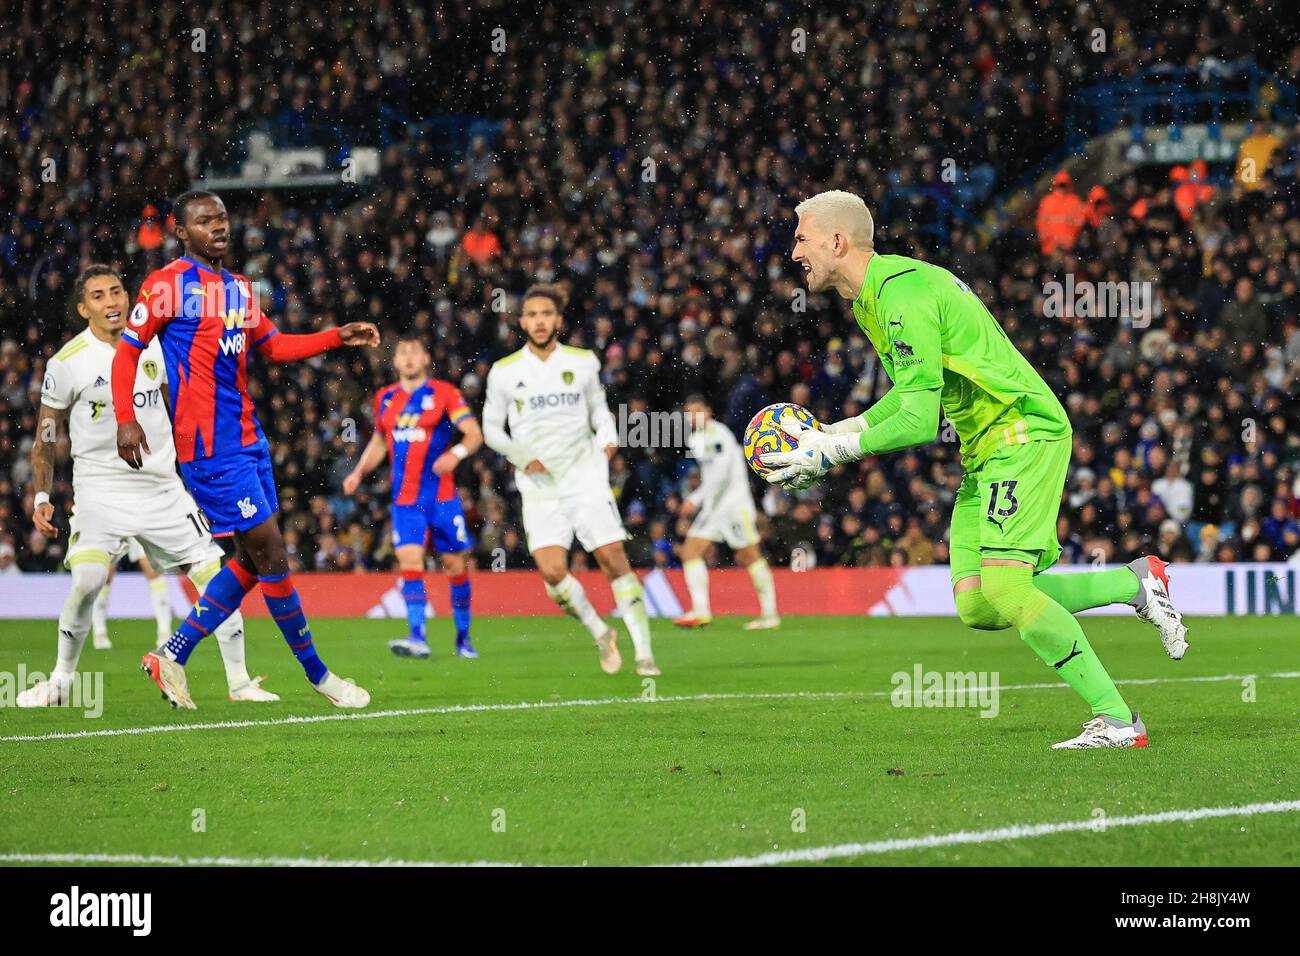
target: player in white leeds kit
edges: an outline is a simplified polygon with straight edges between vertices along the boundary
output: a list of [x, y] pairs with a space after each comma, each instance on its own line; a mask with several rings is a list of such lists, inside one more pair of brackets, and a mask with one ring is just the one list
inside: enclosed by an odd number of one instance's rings
[[[91, 623], [93, 602], [133, 538], [155, 568], [164, 574], [183, 567], [200, 593], [221, 567], [222, 554], [209, 533], [206, 521], [177, 475], [171, 426], [161, 388], [166, 382], [160, 346], [154, 342], [142, 356], [133, 397], [151, 451], [140, 470], [132, 470], [118, 455], [110, 385], [112, 360], [127, 318], [128, 300], [121, 278], [109, 266], [91, 265], [77, 279], [74, 295], [77, 310], [89, 327], [71, 340], [48, 362], [32, 457], [34, 496], [33, 518], [37, 529], [51, 539], [59, 536], [50, 499], [59, 423], [68, 421], [73, 463], [74, 504], [65, 563], [72, 573], [72, 588], [58, 620], [58, 659], [51, 677], [22, 692], [16, 702], [23, 707], [55, 706], [65, 703]], [[232, 700], [270, 701], [279, 700], [249, 677], [245, 664], [243, 620], [236, 612], [216, 632]]]
[[608, 462], [617, 447], [617, 430], [599, 379], [599, 361], [591, 351], [558, 344], [566, 296], [557, 286], [535, 285], [524, 294], [520, 322], [528, 343], [521, 350], [496, 362], [488, 374], [483, 426], [486, 444], [512, 462], [522, 503], [524, 529], [528, 547], [545, 582], [547, 592], [566, 613], [584, 623], [597, 643], [601, 668], [610, 675], [622, 668], [615, 632], [592, 607], [580, 582], [568, 572], [569, 550], [575, 536], [609, 578], [614, 596], [634, 645], [637, 674], [654, 677], [660, 673], [653, 657], [649, 622], [642, 588], [628, 561], [623, 543], [627, 536], [608, 481]]
[[713, 418], [711, 409], [703, 396], [691, 395], [684, 403], [684, 410], [690, 417], [692, 428], [687, 451], [699, 463], [700, 485], [684, 500], [684, 516], [696, 515], [679, 552], [692, 605], [690, 612], [674, 621], [678, 627], [696, 628], [705, 626], [712, 621], [707, 568], [704, 558], [710, 543], [725, 541], [735, 554], [736, 561], [747, 568], [759, 599], [761, 615], [744, 626], [746, 630], [764, 630], [779, 627], [773, 575], [759, 548], [755, 509], [747, 466], [741, 446], [729, 428]]

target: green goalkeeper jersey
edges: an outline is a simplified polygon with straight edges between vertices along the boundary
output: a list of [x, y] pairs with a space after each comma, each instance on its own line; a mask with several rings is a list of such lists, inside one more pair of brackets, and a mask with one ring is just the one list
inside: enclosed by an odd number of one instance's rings
[[[904, 256], [874, 254], [869, 261], [864, 284], [852, 307], [855, 319], [875, 349], [897, 393], [940, 388], [940, 407], [960, 438], [963, 463], [968, 470], [979, 465], [1000, 448], [1041, 439], [1057, 439], [1071, 436], [1071, 428], [1064, 408], [1041, 377], [1015, 347], [997, 321], [967, 285], [944, 268]], [[878, 424], [869, 410], [866, 417], [870, 426]]]

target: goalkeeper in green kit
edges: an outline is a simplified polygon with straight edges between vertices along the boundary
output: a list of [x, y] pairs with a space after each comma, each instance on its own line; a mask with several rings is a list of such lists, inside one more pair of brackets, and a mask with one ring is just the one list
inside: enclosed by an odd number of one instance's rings
[[935, 441], [942, 411], [960, 437], [964, 476], [953, 506], [950, 548], [954, 598], [962, 623], [984, 631], [1016, 627], [1025, 643], [1087, 702], [1093, 713], [1078, 736], [1054, 745], [1058, 749], [1147, 746], [1146, 726], [1120, 694], [1073, 615], [1089, 608], [1125, 602], [1157, 629], [1168, 656], [1180, 660], [1187, 649], [1186, 628], [1170, 600], [1165, 561], [1149, 555], [1116, 570], [1044, 575], [1061, 554], [1056, 522], [1070, 458], [1072, 430], [1063, 406], [973, 292], [948, 270], [914, 259], [874, 252], [873, 221], [862, 199], [844, 191], [829, 191], [801, 202], [792, 258], [804, 269], [810, 291], [833, 290], [851, 302], [855, 320], [872, 344], [893, 384], [889, 392], [859, 417], [813, 429], [782, 422], [798, 448], [763, 455], [763, 463], [777, 467], [766, 479], [787, 488], [806, 488], [834, 466]]

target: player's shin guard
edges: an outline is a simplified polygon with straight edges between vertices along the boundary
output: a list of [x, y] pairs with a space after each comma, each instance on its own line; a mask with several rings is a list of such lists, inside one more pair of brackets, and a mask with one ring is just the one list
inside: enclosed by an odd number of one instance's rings
[[427, 595], [423, 572], [418, 570], [405, 570], [401, 571], [402, 583], [401, 589], [405, 603], [410, 639], [422, 642], [426, 640]]
[[593, 637], [601, 637], [609, 629], [604, 621], [591, 605], [580, 582], [569, 573], [558, 585], [547, 584], [546, 589], [548, 594], [566, 614], [579, 620], [589, 631]]
[[471, 586], [467, 572], [450, 579], [450, 592], [453, 618], [458, 638], [468, 635], [471, 624]]
[[[248, 684], [251, 680], [246, 667], [244, 624], [241, 614], [237, 610], [214, 630], [223, 662], [229, 689], [234, 689]], [[201, 596], [208, 587], [221, 569], [220, 559], [214, 558], [209, 561], [191, 567], [188, 576]], [[166, 592], [165, 577], [159, 577], [156, 581], [162, 581]]]
[[58, 618], [58, 654], [54, 674], [69, 675], [75, 673], [81, 652], [90, 629], [94, 602], [108, 579], [108, 556], [100, 552], [78, 552], [70, 558], [72, 587]]
[[249, 591], [257, 584], [257, 577], [232, 558], [209, 580], [189, 614], [161, 650], [168, 658], [183, 666], [201, 639], [216, 629], [236, 611]]
[[1105, 715], [1127, 722], [1132, 721], [1132, 713], [1087, 640], [1078, 622], [1067, 609], [1035, 587], [1030, 568], [1021, 566], [984, 566], [982, 570], [982, 590], [992, 608], [1018, 628], [1022, 639], [1073, 688], [1090, 706], [1094, 715]]
[[708, 572], [706, 562], [700, 558], [695, 558], [683, 562], [682, 567], [686, 585], [691, 601], [691, 615], [698, 618], [711, 618], [711, 610], [708, 580]]
[[636, 659], [653, 658], [649, 621], [642, 587], [634, 572], [628, 573], [610, 582], [616, 602], [623, 616], [634, 646]]
[[282, 575], [259, 578], [265, 603], [310, 682], [314, 685], [319, 684], [329, 671], [316, 652], [308, 624], [297, 592], [288, 573]]
[[1118, 603], [1130, 603], [1138, 590], [1138, 583], [1134, 573], [1128, 566], [1107, 571], [1083, 572], [1063, 574], [1036, 574], [1033, 579], [1035, 587], [1071, 613]]
[[774, 579], [769, 565], [765, 559], [760, 558], [750, 564], [747, 568], [759, 600], [761, 616], [765, 618], [776, 618], [777, 612], [776, 597]]

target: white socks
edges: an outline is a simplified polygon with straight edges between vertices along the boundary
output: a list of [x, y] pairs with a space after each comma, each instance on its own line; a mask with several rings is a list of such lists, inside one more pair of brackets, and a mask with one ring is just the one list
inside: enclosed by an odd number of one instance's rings
[[245, 646], [244, 623], [240, 611], [235, 611], [214, 632], [223, 661], [229, 689], [232, 691], [252, 681], [245, 662]]
[[107, 618], [106, 613], [110, 598], [112, 585], [112, 581], [108, 579], [95, 596], [92, 606], [91, 615], [91, 626], [94, 634], [100, 638], [107, 636]]
[[636, 659], [641, 660], [653, 657], [649, 621], [642, 587], [635, 573], [630, 572], [610, 582], [616, 602], [621, 612], [634, 646]]
[[[236, 609], [214, 632], [224, 665], [229, 689], [233, 690], [250, 682], [251, 678], [246, 667], [244, 624], [241, 613]], [[205, 590], [206, 586], [221, 569], [221, 560], [213, 559], [201, 565], [192, 566], [187, 574], [201, 596]], [[170, 630], [170, 606], [167, 611]]]
[[706, 563], [702, 558], [695, 558], [683, 562], [682, 566], [686, 584], [692, 605], [691, 611], [693, 616], [700, 618], [711, 618], [711, 614], [709, 590], [708, 585], [708, 571]]
[[609, 628], [591, 605], [580, 582], [569, 573], [558, 585], [546, 584], [547, 593], [566, 614], [579, 620], [590, 632], [594, 638], [603, 635]]
[[[682, 566], [686, 584], [691, 601], [693, 616], [708, 619], [711, 615], [707, 565], [703, 559], [696, 558], [683, 562]], [[746, 566], [759, 600], [761, 618], [777, 618], [777, 612], [774, 580], [770, 565], [762, 557]]]
[[758, 597], [763, 618], [777, 618], [776, 596], [773, 576], [769, 564], [761, 558], [748, 565], [747, 569], [749, 573]]
[[68, 676], [74, 674], [87, 636], [90, 631], [95, 601], [108, 579], [108, 566], [94, 559], [75, 555], [72, 558], [72, 588], [61, 611], [58, 621], [58, 656], [54, 671], [55, 675]]
[[172, 633], [172, 618], [168, 580], [164, 574], [149, 580], [150, 597], [154, 612], [158, 636], [163, 643]]

